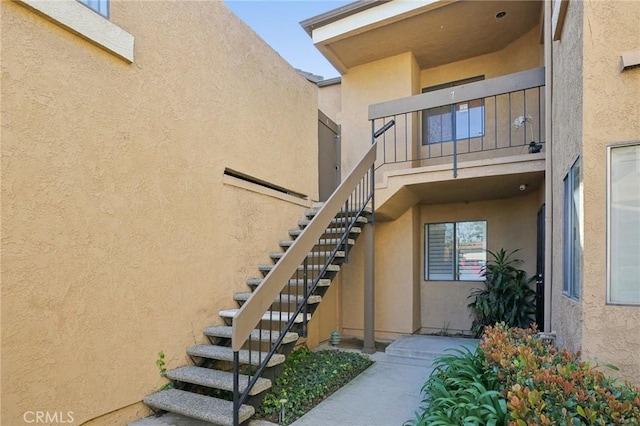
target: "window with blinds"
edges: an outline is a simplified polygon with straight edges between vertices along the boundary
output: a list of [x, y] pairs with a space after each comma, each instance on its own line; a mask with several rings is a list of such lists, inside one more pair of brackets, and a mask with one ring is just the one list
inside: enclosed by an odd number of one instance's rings
[[107, 18], [109, 17], [109, 0], [76, 0], [81, 3], [103, 16]]
[[425, 280], [438, 281], [479, 281], [483, 280], [481, 273], [482, 268], [486, 263], [486, 221], [471, 221], [467, 222], [433, 223], [425, 225]]

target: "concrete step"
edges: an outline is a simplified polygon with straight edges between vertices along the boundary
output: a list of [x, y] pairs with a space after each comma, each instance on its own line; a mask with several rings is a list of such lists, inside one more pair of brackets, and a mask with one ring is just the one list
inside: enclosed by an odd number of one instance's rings
[[[349, 224], [354, 220], [349, 217], [344, 217], [340, 218], [333, 218], [328, 227], [337, 226], [344, 226]], [[303, 219], [298, 221], [298, 226], [301, 228], [308, 226], [311, 220], [307, 219]], [[365, 224], [369, 222], [366, 217], [360, 216], [355, 221], [356, 223]]]
[[[219, 389], [233, 392], [233, 373], [231, 372], [193, 366], [185, 366], [167, 372], [166, 375], [168, 379], [205, 386], [210, 388]], [[270, 380], [263, 378], [259, 378], [249, 392], [249, 395], [256, 395], [270, 388], [272, 384]], [[246, 375], [239, 375], [240, 392], [244, 392], [250, 377]]]
[[[287, 289], [287, 285], [291, 286], [293, 290], [296, 286], [302, 288], [305, 280], [301, 279], [289, 279], [288, 284], [284, 286], [285, 291]], [[248, 286], [253, 287], [259, 286], [265, 278], [249, 278], [246, 282]], [[328, 287], [331, 283], [331, 279], [320, 279], [318, 283], [318, 287]], [[313, 282], [313, 280], [309, 279], [305, 281], [309, 287]]]
[[[207, 328], [203, 331], [206, 336], [231, 339], [232, 335], [232, 326], [213, 326]], [[261, 340], [264, 342], [271, 342], [277, 340], [280, 335], [280, 332], [268, 330], [260, 330], [254, 329], [251, 333], [251, 339], [255, 341]], [[287, 332], [281, 343], [286, 344], [294, 342], [298, 340], [299, 336], [297, 333], [291, 332]]]
[[[266, 311], [262, 318], [263, 321], [268, 321], [287, 322], [294, 314], [289, 312], [271, 311]], [[221, 317], [230, 319], [234, 317], [239, 310], [240, 309], [229, 309], [218, 312]], [[294, 323], [298, 324], [303, 322], [304, 318], [303, 314], [298, 314], [295, 318]], [[307, 320], [311, 320], [311, 315], [307, 313]]]
[[[272, 270], [275, 265], [271, 264], [272, 265], [259, 265], [258, 268], [265, 275]], [[324, 265], [312, 264], [308, 264], [307, 271], [320, 271]], [[340, 266], [331, 264], [327, 265], [326, 272], [337, 272], [340, 270]], [[297, 269], [299, 271], [304, 271], [304, 266], [300, 265]]]
[[[321, 207], [315, 207], [306, 211], [305, 212], [305, 216], [311, 218], [315, 216], [319, 212], [320, 208]], [[353, 216], [358, 211], [352, 210], [348, 211], [341, 211], [336, 214], [336, 217], [341, 217], [346, 215], [351, 216]], [[370, 207], [365, 207], [363, 211], [364, 214], [371, 214], [372, 211]]]
[[[343, 235], [346, 231], [344, 227], [340, 227], [338, 228], [327, 228], [324, 233], [324, 235]], [[304, 231], [301, 229], [293, 229], [289, 231], [289, 235], [293, 238], [297, 237]], [[355, 226], [350, 229], [350, 234], [359, 234], [362, 232], [360, 227], [355, 227]]]
[[[332, 251], [312, 251], [307, 255], [307, 259], [314, 260], [318, 260], [323, 261], [329, 257]], [[275, 261], [280, 259], [284, 256], [284, 252], [271, 252], [269, 257]], [[334, 259], [342, 259], [346, 256], [344, 251], [336, 251]]]
[[[257, 266], [259, 270], [264, 273], [268, 273], [276, 265], [270, 264], [265, 264]], [[312, 264], [307, 264], [307, 271], [318, 271], [322, 269], [324, 265]], [[340, 270], [340, 266], [331, 264], [327, 266], [326, 272], [337, 272]], [[299, 271], [304, 271], [304, 266], [300, 265], [297, 269]]]
[[[187, 348], [187, 353], [191, 356], [195, 356], [205, 358], [231, 362], [233, 361], [233, 352], [231, 348], [222, 346], [212, 345], [198, 345]], [[249, 364], [256, 366], [266, 357], [267, 353], [253, 350], [250, 355], [249, 350], [239, 350], [239, 360], [241, 364]], [[271, 367], [283, 363], [285, 360], [285, 355], [275, 353], [271, 358], [267, 364], [267, 367]]]
[[[305, 298], [301, 295], [283, 294], [275, 298], [274, 303], [298, 304]], [[250, 298], [253, 293], [249, 292], [244, 293], [236, 293], [234, 296], [234, 300], [241, 302], [246, 302]], [[318, 295], [310, 295], [307, 302], [309, 304], [316, 304], [321, 302], [322, 298]]]
[[[158, 392], [149, 396], [144, 399], [144, 403], [156, 409], [168, 411], [223, 426], [233, 426], [233, 402], [175, 389], [170, 389], [164, 391]], [[254, 407], [247, 405], [241, 405], [239, 416], [240, 423], [249, 419], [255, 412]]]
[[[336, 246], [340, 241], [340, 239], [334, 239], [336, 238], [332, 239], [321, 239], [317, 242], [316, 247], [319, 246]], [[279, 244], [281, 248], [288, 249], [294, 242], [294, 240], [284, 240], [279, 242]], [[354, 239], [348, 239], [348, 244], [352, 246], [356, 243]]]

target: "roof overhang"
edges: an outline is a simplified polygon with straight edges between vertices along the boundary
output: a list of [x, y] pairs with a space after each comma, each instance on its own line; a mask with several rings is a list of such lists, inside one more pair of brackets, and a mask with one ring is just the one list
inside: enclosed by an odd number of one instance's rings
[[[489, 1], [467, 0], [433, 0], [411, 1], [393, 0], [389, 1], [366, 1], [356, 2], [301, 22], [302, 27], [310, 34], [315, 45], [332, 64], [342, 73], [346, 73], [348, 69], [362, 64], [408, 52], [413, 53], [421, 69], [433, 67], [500, 50], [519, 38], [540, 23], [542, 0]], [[498, 17], [499, 12], [504, 12], [504, 17]]]

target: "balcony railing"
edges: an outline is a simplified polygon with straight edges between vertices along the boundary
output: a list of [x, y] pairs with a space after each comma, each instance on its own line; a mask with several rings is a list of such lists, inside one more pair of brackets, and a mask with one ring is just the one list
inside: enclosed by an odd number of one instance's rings
[[379, 137], [376, 168], [396, 169], [448, 164], [452, 165], [453, 175], [457, 177], [458, 162], [540, 152], [543, 148], [545, 104], [544, 93], [544, 67], [513, 74], [433, 91], [414, 96], [371, 105], [369, 109], [369, 118], [372, 122], [372, 130], [391, 125], [394, 126]]

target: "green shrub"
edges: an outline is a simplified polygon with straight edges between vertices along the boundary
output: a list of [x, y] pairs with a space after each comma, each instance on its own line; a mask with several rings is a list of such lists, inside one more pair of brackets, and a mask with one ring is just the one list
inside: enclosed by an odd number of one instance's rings
[[488, 326], [476, 351], [460, 351], [455, 355], [448, 355], [438, 359], [434, 370], [423, 388], [424, 397], [421, 411], [406, 425], [504, 425], [515, 426], [538, 425], [640, 425], [640, 387], [620, 383], [600, 371], [598, 367], [579, 360], [579, 354], [557, 349], [540, 340], [534, 328], [525, 329], [511, 328], [502, 322], [494, 326]]
[[422, 389], [424, 395], [422, 411], [417, 413], [414, 419], [406, 423], [406, 425], [424, 426], [481, 424], [492, 425], [504, 425], [507, 411], [506, 401], [500, 397], [498, 378], [494, 372], [486, 368], [482, 352], [477, 349], [473, 352], [466, 348], [463, 350], [453, 350], [454, 354], [447, 354], [436, 359], [434, 370]]
[[477, 337], [481, 336], [485, 327], [504, 321], [508, 326], [524, 328], [529, 327], [532, 323], [536, 305], [535, 292], [530, 285], [535, 277], [527, 278], [526, 272], [516, 267], [522, 260], [511, 258], [518, 250], [508, 253], [503, 248], [496, 252], [487, 251], [492, 258], [482, 269], [482, 274], [485, 278], [485, 287], [481, 289], [474, 289], [469, 297], [474, 299], [468, 306], [475, 316], [471, 329]]
[[617, 382], [586, 362], [578, 360], [579, 354], [571, 353], [564, 349], [560, 351], [538, 339], [535, 329], [525, 329], [510, 328], [503, 324], [498, 324], [494, 327], [488, 327], [480, 344], [481, 349], [485, 355], [486, 368], [496, 372], [502, 387], [502, 395], [506, 399], [511, 421], [509, 425], [519, 426], [535, 424], [540, 425], [640, 425], [640, 388]]
[[281, 400], [287, 400], [284, 404], [285, 411], [284, 424], [289, 424], [355, 377], [372, 364], [368, 356], [357, 353], [327, 350], [314, 352], [305, 347], [300, 347], [290, 354], [284, 364], [283, 370], [277, 378], [271, 389], [265, 396], [257, 412], [258, 416], [268, 419], [277, 423], [281, 409]]

